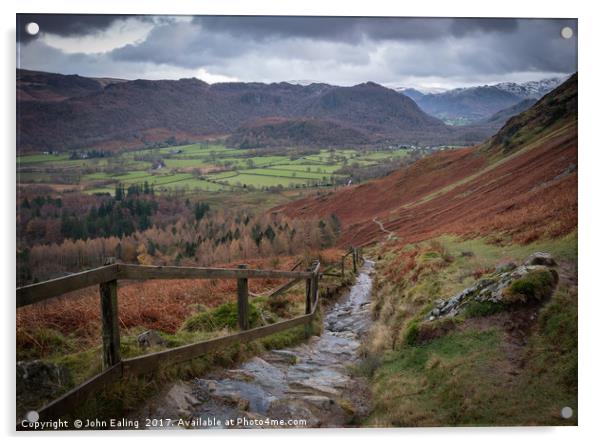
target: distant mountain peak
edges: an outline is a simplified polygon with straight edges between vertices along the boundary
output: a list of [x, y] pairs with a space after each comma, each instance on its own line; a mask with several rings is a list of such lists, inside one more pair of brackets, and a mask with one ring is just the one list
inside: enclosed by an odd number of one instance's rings
[[289, 80], [285, 82], [293, 85], [308, 86], [314, 84], [325, 84], [325, 82], [321, 82], [316, 80], [301, 79], [297, 80]]
[[519, 83], [513, 82], [503, 82], [491, 86], [511, 93], [525, 99], [538, 99], [554, 89], [567, 80], [571, 76], [564, 76], [562, 77], [549, 78], [536, 81], [531, 81]]
[[513, 82], [504, 82], [496, 84], [457, 88], [439, 93], [424, 94], [414, 89], [397, 89], [397, 91], [412, 98], [419, 106], [423, 110], [431, 115], [445, 120], [466, 123], [481, 121], [503, 110], [508, 109], [526, 99], [539, 99], [567, 80], [569, 76], [517, 83]]

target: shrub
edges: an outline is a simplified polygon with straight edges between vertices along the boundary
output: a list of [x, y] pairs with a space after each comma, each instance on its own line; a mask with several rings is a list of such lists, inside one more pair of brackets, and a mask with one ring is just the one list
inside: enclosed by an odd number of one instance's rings
[[281, 317], [286, 317], [290, 315], [290, 311], [292, 304], [286, 296], [279, 295], [275, 297], [268, 300], [267, 305], [270, 311], [276, 314]]
[[407, 345], [412, 346], [416, 346], [418, 338], [420, 331], [417, 321], [413, 321], [407, 328], [404, 336], [404, 340]]
[[372, 378], [378, 369], [382, 364], [382, 357], [378, 355], [369, 354], [364, 357], [360, 359], [357, 363], [352, 369], [352, 373], [356, 376], [363, 377]]
[[528, 273], [511, 284], [504, 294], [504, 298], [506, 302], [511, 303], [519, 302], [526, 303], [534, 300], [539, 301], [551, 296], [558, 281], [558, 275], [556, 271], [546, 269], [533, 271]]
[[428, 252], [424, 252], [421, 256], [421, 260], [426, 261], [439, 258], [442, 256], [437, 252], [435, 251], [426, 251]]
[[[238, 315], [237, 304], [232, 302], [228, 302], [212, 310], [196, 314], [186, 320], [184, 324], [184, 329], [188, 331], [214, 331], [226, 328], [235, 329], [238, 324]], [[249, 303], [249, 323], [251, 328], [259, 326], [259, 313], [256, 306], [252, 303]]]
[[468, 318], [483, 317], [488, 316], [500, 312], [505, 309], [505, 305], [502, 303], [497, 303], [489, 301], [476, 301], [472, 300], [464, 309], [464, 313]]
[[41, 357], [52, 354], [65, 354], [74, 351], [76, 347], [73, 340], [67, 337], [60, 332], [54, 329], [43, 327], [38, 327], [29, 332], [22, 330], [17, 330], [17, 360], [26, 360]]

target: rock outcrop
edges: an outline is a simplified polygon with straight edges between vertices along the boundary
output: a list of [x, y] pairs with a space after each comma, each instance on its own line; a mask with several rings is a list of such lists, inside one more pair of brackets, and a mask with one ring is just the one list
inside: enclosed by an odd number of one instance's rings
[[495, 304], [500, 306], [518, 303], [527, 303], [535, 300], [539, 301], [551, 295], [558, 281], [558, 274], [554, 268], [556, 262], [550, 253], [536, 252], [528, 257], [522, 264], [518, 266], [514, 263], [508, 263], [498, 266], [494, 273], [477, 281], [474, 285], [461, 291], [447, 300], [441, 299], [435, 301], [435, 308], [425, 317], [430, 320], [446, 316], [454, 316], [460, 313], [468, 306], [470, 302]]
[[166, 343], [161, 336], [156, 331], [152, 330], [148, 330], [138, 335], [137, 339], [140, 346], [144, 348], [147, 348], [159, 345], [163, 345]]
[[32, 361], [18, 361], [16, 367], [16, 383], [18, 398], [22, 406], [34, 409], [39, 408], [38, 406], [28, 406], [36, 403], [40, 400], [53, 398], [63, 388], [71, 383], [71, 376], [65, 367], [55, 364], [40, 360], [34, 360]]

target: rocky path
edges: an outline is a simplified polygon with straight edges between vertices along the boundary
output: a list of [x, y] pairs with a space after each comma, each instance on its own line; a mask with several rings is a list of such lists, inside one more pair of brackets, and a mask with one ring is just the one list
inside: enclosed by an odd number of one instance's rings
[[394, 235], [394, 232], [391, 231], [385, 228], [383, 223], [380, 221], [375, 217], [374, 216], [373, 221], [374, 223], [378, 225], [381, 231], [387, 235], [387, 240], [391, 239]]
[[325, 312], [323, 335], [312, 337], [308, 342], [286, 350], [273, 350], [245, 362], [236, 369], [222, 370], [195, 380], [174, 385], [166, 392], [147, 404], [135, 418], [188, 419], [193, 423], [185, 424], [171, 422], [155, 425], [159, 427], [173, 426], [193, 428], [266, 427], [334, 427], [349, 426], [368, 412], [368, 393], [361, 379], [350, 376], [350, 367], [358, 360], [361, 337], [366, 333], [371, 323], [370, 308], [373, 262], [367, 260], [359, 272], [356, 282], [345, 296]]

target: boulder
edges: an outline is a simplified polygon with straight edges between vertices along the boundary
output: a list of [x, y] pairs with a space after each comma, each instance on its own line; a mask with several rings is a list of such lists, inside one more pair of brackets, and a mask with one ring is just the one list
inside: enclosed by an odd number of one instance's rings
[[[459, 292], [447, 300], [434, 300], [435, 308], [426, 315], [425, 319], [431, 321], [444, 316], [453, 316], [459, 313], [466, 306], [465, 302], [472, 301], [484, 303], [511, 303], [508, 297], [509, 291], [515, 283], [521, 280], [526, 280], [530, 277], [540, 277], [534, 284], [538, 284], [543, 276], [544, 282], [547, 275], [541, 275], [541, 272], [549, 272], [549, 282], [541, 285], [542, 289], [536, 289], [532, 291], [539, 296], [535, 299], [539, 300], [553, 291], [558, 281], [558, 273], [552, 267], [556, 265], [554, 258], [549, 253], [541, 252], [535, 252], [527, 258], [523, 264], [518, 266], [513, 263], [505, 263], [498, 266], [493, 274], [477, 281], [474, 285]], [[529, 300], [528, 295], [520, 297], [517, 301]], [[522, 282], [513, 287], [519, 287]]]
[[546, 252], [536, 252], [532, 254], [524, 261], [524, 265], [530, 266], [539, 265], [545, 266], [552, 267], [556, 266], [557, 264], [552, 255]]
[[[307, 402], [299, 398], [285, 398], [277, 400], [271, 404], [267, 414], [271, 418], [287, 421], [290, 420], [304, 420], [306, 423], [300, 426], [304, 428], [314, 428], [322, 426], [325, 421], [312, 412], [311, 406], [316, 406]], [[326, 417], [328, 417], [329, 412], [322, 413]], [[287, 425], [284, 427], [296, 427], [293, 425], [289, 426]]]
[[159, 345], [163, 345], [166, 343], [161, 336], [154, 330], [148, 330], [138, 335], [137, 339], [140, 346], [144, 348], [147, 348]]
[[290, 351], [286, 350], [272, 350], [271, 353], [276, 356], [283, 362], [289, 364], [293, 364], [297, 363], [298, 359], [297, 355], [294, 353]]
[[56, 391], [65, 385], [70, 383], [71, 377], [68, 369], [62, 366], [40, 360], [35, 360], [31, 361], [21, 361], [17, 362], [16, 371], [17, 392], [22, 394], [29, 393], [41, 398], [50, 396]]
[[330, 398], [325, 396], [317, 395], [308, 395], [300, 397], [302, 400], [315, 406], [322, 410], [326, 410], [330, 408], [336, 402]]
[[509, 272], [515, 269], [518, 266], [513, 262], [506, 262], [508, 263], [503, 263], [498, 265], [495, 270], [495, 273], [500, 273]]

